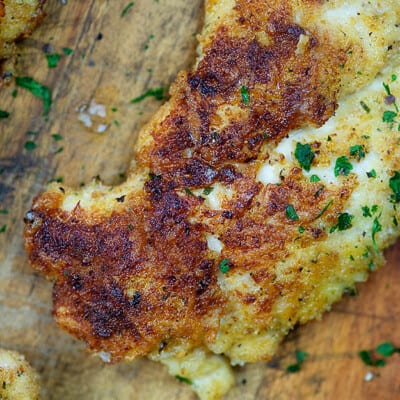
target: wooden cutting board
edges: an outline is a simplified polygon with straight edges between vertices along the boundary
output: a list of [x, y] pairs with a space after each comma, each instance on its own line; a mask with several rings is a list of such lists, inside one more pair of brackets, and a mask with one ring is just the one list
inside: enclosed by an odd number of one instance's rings
[[[15, 86], [0, 89], [0, 108], [11, 113], [9, 118], [0, 120], [0, 210], [8, 210], [8, 214], [0, 214], [0, 227], [6, 224], [6, 231], [0, 234], [0, 345], [23, 352], [41, 375], [42, 399], [146, 399], [196, 399], [187, 386], [170, 377], [163, 367], [145, 360], [109, 366], [85, 352], [84, 345], [65, 334], [55, 324], [51, 315], [51, 284], [30, 269], [23, 247], [22, 233], [24, 213], [29, 209], [33, 197], [52, 179], [62, 179], [66, 184], [78, 186], [99, 174], [105, 182], [116, 184], [120, 182], [132, 156], [136, 133], [161, 104], [150, 97], [135, 105], [129, 101], [151, 88], [169, 85], [180, 69], [189, 67], [194, 59], [196, 44], [195, 35], [201, 27], [203, 9], [201, 0], [139, 0], [121, 17], [122, 11], [129, 1], [75, 1], [69, 0], [66, 6], [59, 1], [50, 1], [47, 8], [48, 17], [32, 37], [23, 43], [18, 67], [21, 75], [30, 76], [52, 89], [53, 104], [47, 119], [42, 117], [42, 102], [19, 87], [16, 97], [12, 96]], [[391, 341], [400, 347], [400, 242], [386, 253], [387, 265], [378, 273], [373, 274], [369, 282], [359, 287], [359, 296], [346, 297], [319, 321], [297, 329], [289, 336], [272, 362], [254, 364], [237, 370], [237, 383], [226, 399], [288, 400], [299, 399], [400, 399], [400, 354], [389, 357], [384, 368], [365, 367], [357, 355], [359, 350], [372, 348], [384, 341]], [[310, 354], [299, 373], [287, 374], [286, 367], [295, 361], [294, 353], [297, 348]], [[44, 50], [61, 54], [63, 48], [72, 48], [74, 53], [62, 56], [57, 68], [48, 69]], [[89, 115], [93, 127], [87, 128], [79, 118], [87, 120], [88, 109], [96, 105], [98, 114], [106, 113], [106, 117]], [[366, 382], [364, 378], [368, 371], [374, 372], [374, 380]], [[33, 150], [25, 150], [27, 140], [37, 145]]]

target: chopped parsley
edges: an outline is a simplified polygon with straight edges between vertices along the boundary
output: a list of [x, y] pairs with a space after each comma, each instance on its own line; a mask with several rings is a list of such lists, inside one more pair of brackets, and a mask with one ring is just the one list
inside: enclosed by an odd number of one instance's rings
[[365, 157], [365, 149], [363, 145], [355, 145], [350, 147], [350, 156], [354, 157], [358, 160]]
[[7, 226], [8, 225], [4, 224], [0, 227], [0, 233], [2, 233], [6, 232]]
[[54, 154], [58, 154], [62, 152], [64, 150], [64, 146], [63, 148], [62, 146], [58, 148], [54, 153]]
[[291, 206], [290, 203], [286, 208], [286, 217], [291, 220], [295, 221], [299, 220], [299, 217], [294, 208], [292, 204]]
[[0, 214], [7, 215], [9, 213], [7, 209], [1, 209], [0, 212]]
[[370, 111], [371, 111], [369, 106], [363, 101], [360, 101], [360, 104], [362, 108], [363, 108], [366, 113], [370, 113]]
[[354, 217], [354, 216], [348, 213], [340, 213], [338, 217], [338, 223], [332, 227], [331, 226], [330, 233], [333, 233], [337, 228], [339, 231], [343, 231], [351, 228], [352, 226], [351, 222]]
[[241, 97], [243, 104], [245, 104], [247, 106], [249, 105], [250, 101], [249, 93], [247, 88], [246, 86], [242, 86], [241, 89]]
[[399, 203], [400, 201], [400, 173], [397, 171], [395, 171], [393, 176], [389, 179], [389, 186], [392, 190], [394, 194], [392, 195], [391, 196], [391, 200], [395, 203]]
[[379, 221], [378, 219], [380, 216], [380, 215], [374, 219], [372, 229], [372, 240], [374, 249], [378, 252], [379, 252], [379, 248], [376, 242], [376, 241], [375, 237], [377, 233], [382, 231], [382, 226]]
[[376, 173], [375, 169], [371, 169], [373, 170], [369, 171], [366, 173], [368, 178], [376, 178]]
[[66, 47], [65, 46], [62, 50], [65, 55], [71, 55], [73, 52], [73, 50], [69, 48]]
[[305, 228], [303, 226], [299, 226], [298, 229], [299, 233], [301, 233], [301, 234], [305, 232]]
[[194, 195], [192, 191], [188, 188], [184, 188], [186, 194], [194, 196], [192, 195]]
[[381, 359], [375, 360], [372, 359], [372, 356], [371, 351], [366, 350], [362, 350], [358, 352], [358, 354], [359, 356], [364, 363], [365, 364], [369, 366], [383, 366], [385, 365], [385, 361]]
[[395, 118], [399, 115], [396, 112], [388, 110], [386, 110], [385, 112], [384, 110], [382, 117], [382, 121], [387, 123], [391, 123], [395, 122]]
[[204, 188], [203, 193], [204, 195], [208, 195], [215, 189], [212, 187], [206, 187], [207, 188]]
[[312, 175], [310, 178], [310, 182], [315, 183], [321, 181], [321, 179], [316, 175]]
[[230, 270], [231, 264], [229, 259], [224, 259], [220, 262], [219, 266], [219, 270], [224, 274], [225, 274]]
[[134, 104], [138, 103], [148, 97], [153, 97], [158, 100], [162, 100], [165, 98], [164, 95], [164, 87], [159, 87], [157, 88], [151, 88], [141, 95], [137, 97], [132, 99], [130, 102]]
[[289, 365], [286, 369], [288, 373], [295, 373], [300, 371], [301, 367], [305, 360], [309, 355], [309, 354], [301, 350], [296, 350], [295, 355], [297, 363]]
[[308, 172], [311, 168], [311, 164], [315, 156], [314, 152], [312, 150], [310, 145], [306, 144], [296, 143], [295, 156], [299, 163], [302, 168]]
[[365, 217], [372, 217], [372, 215], [369, 207], [367, 206], [363, 206], [362, 209], [364, 218]]
[[25, 149], [29, 151], [36, 149], [37, 146], [35, 142], [31, 141], [27, 141], [24, 146]]
[[134, 2], [131, 2], [127, 4], [124, 8], [121, 13], [121, 18], [125, 16], [128, 12], [134, 5]]
[[321, 211], [317, 216], [315, 219], [316, 220], [322, 216], [327, 210], [333, 202], [332, 198]]
[[57, 134], [52, 134], [53, 139], [56, 141], [61, 141], [63, 138], [61, 135]]
[[15, 98], [16, 98], [18, 94], [18, 90], [16, 89], [15, 88], [12, 92], [12, 97]]
[[392, 356], [396, 351], [400, 351], [400, 349], [396, 349], [391, 342], [384, 342], [377, 346], [376, 351], [377, 352], [383, 356], [386, 357]]
[[178, 375], [175, 375], [175, 378], [179, 380], [180, 382], [185, 383], [189, 385], [192, 385], [193, 382], [188, 378]]
[[27, 89], [29, 91], [35, 96], [43, 100], [43, 114], [44, 116], [48, 115], [52, 102], [51, 90], [47, 87], [38, 82], [30, 77], [16, 77], [16, 85], [23, 88]]
[[0, 119], [4, 119], [9, 117], [10, 113], [6, 111], [0, 109]]
[[56, 68], [61, 58], [61, 55], [57, 53], [52, 53], [50, 54], [46, 54], [47, 64], [48, 62], [48, 68]]
[[342, 156], [338, 158], [337, 157], [336, 163], [334, 169], [334, 174], [337, 178], [337, 176], [342, 175], [347, 176], [353, 168], [352, 164], [351, 164], [346, 156]]

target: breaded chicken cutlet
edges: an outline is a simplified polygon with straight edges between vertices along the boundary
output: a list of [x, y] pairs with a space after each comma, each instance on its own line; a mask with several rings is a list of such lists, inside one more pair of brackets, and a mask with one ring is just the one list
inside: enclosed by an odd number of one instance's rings
[[34, 370], [20, 353], [0, 348], [0, 380], [1, 384], [0, 389], [0, 399], [9, 400], [37, 400], [39, 396], [38, 376]]
[[45, 14], [43, 8], [46, 0], [0, 0], [0, 84], [9, 80], [14, 73], [14, 68], [15, 58], [17, 54], [17, 48], [15, 42], [30, 35], [35, 27], [41, 22]]
[[202, 399], [220, 399], [235, 380], [230, 366], [271, 359], [285, 335], [297, 324], [317, 318], [357, 282], [366, 281], [369, 272], [384, 264], [382, 251], [396, 240], [399, 234], [400, 171], [399, 122], [396, 96], [400, 94], [400, 5], [398, 1], [333, 1], [207, 0], [205, 27], [199, 38], [199, 55], [193, 70], [181, 72], [170, 90], [171, 98], [140, 133], [134, 161], [125, 183], [111, 188], [97, 181], [78, 190], [55, 183], [35, 199], [25, 219], [26, 248], [33, 267], [55, 281], [53, 295], [55, 318], [61, 327], [86, 343], [107, 362], [145, 356], [168, 365], [171, 374], [185, 378]]

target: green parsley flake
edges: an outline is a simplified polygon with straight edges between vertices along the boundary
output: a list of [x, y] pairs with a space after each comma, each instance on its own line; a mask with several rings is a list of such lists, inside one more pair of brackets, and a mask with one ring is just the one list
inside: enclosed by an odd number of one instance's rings
[[352, 164], [351, 164], [346, 156], [342, 156], [338, 158], [337, 157], [336, 163], [334, 169], [334, 173], [335, 177], [336, 177], [340, 175], [347, 176], [353, 168]]
[[286, 217], [291, 220], [295, 221], [299, 220], [299, 217], [294, 208], [292, 204], [291, 206], [290, 203], [286, 208]]
[[208, 195], [212, 192], [214, 188], [212, 187], [206, 187], [205, 189], [204, 187], [203, 193], [204, 195]]
[[54, 153], [54, 154], [58, 154], [62, 152], [64, 150], [64, 146], [63, 148], [62, 146], [58, 148]]
[[47, 64], [48, 62], [48, 68], [56, 68], [61, 58], [61, 55], [57, 53], [52, 53], [50, 54], [46, 54]]
[[322, 216], [327, 210], [333, 202], [333, 200], [331, 199], [322, 210], [317, 216], [315, 219], [316, 220]]
[[362, 108], [363, 108], [366, 113], [370, 113], [370, 111], [371, 111], [369, 106], [363, 101], [360, 101], [360, 104]]
[[139, 96], [135, 98], [130, 101], [133, 104], [138, 103], [148, 97], [153, 97], [158, 100], [162, 100], [165, 98], [164, 95], [164, 90], [166, 90], [162, 87], [157, 87], [159, 88], [152, 88], [147, 90], [146, 92]]
[[18, 94], [18, 90], [16, 89], [15, 88], [12, 92], [12, 97], [15, 98], [16, 98]]
[[375, 169], [371, 169], [373, 170], [369, 171], [366, 173], [368, 178], [376, 178], [376, 173]]
[[0, 119], [4, 119], [9, 117], [10, 113], [6, 111], [0, 109]]
[[30, 77], [16, 77], [16, 82], [17, 86], [24, 88], [31, 92], [35, 96], [43, 100], [43, 114], [44, 116], [48, 115], [52, 102], [52, 97], [50, 89]]
[[394, 194], [392, 195], [391, 196], [391, 200], [395, 203], [399, 203], [400, 201], [400, 173], [397, 171], [395, 171], [393, 176], [389, 179], [389, 186], [392, 190]]
[[369, 366], [373, 366], [382, 367], [386, 365], [386, 364], [385, 360], [381, 359], [379, 359], [373, 360], [371, 351], [367, 350], [362, 350], [358, 352], [358, 354], [360, 358], [364, 363], [365, 364]]
[[184, 188], [186, 194], [194, 196], [193, 192], [188, 188]]
[[29, 151], [34, 150], [37, 146], [35, 142], [31, 141], [27, 141], [24, 146], [25, 149]]
[[301, 234], [305, 232], [305, 228], [303, 226], [299, 226], [298, 229], [299, 233], [301, 233]]
[[350, 147], [350, 156], [357, 158], [357, 160], [361, 160], [360, 159], [365, 157], [365, 149], [363, 145], [355, 145]]
[[250, 101], [249, 93], [247, 88], [246, 86], [242, 86], [241, 89], [241, 98], [243, 103], [247, 106], [249, 105]]
[[0, 212], [0, 214], [7, 215], [9, 213], [7, 209], [1, 209]]
[[134, 5], [134, 2], [131, 2], [127, 4], [124, 8], [121, 13], [121, 18], [125, 16], [128, 12]]
[[376, 351], [377, 352], [383, 356], [386, 357], [392, 356], [396, 350], [392, 343], [390, 342], [384, 342], [377, 346]]
[[290, 373], [295, 373], [300, 371], [301, 367], [305, 360], [309, 355], [309, 354], [305, 352], [300, 350], [296, 350], [295, 354], [297, 362], [294, 364], [289, 365], [286, 369], [287, 372]]
[[310, 171], [311, 165], [312, 162], [315, 156], [314, 152], [311, 149], [311, 145], [307, 144], [296, 143], [295, 156], [299, 163], [302, 168], [306, 171]]
[[316, 175], [312, 175], [310, 178], [310, 182], [313, 183], [315, 183], [321, 181], [321, 179]]
[[372, 215], [370, 211], [370, 208], [367, 206], [363, 206], [362, 209], [364, 218], [365, 217], [372, 217]]
[[52, 134], [53, 139], [56, 141], [61, 141], [63, 138], [61, 135], [57, 134]]
[[192, 385], [193, 382], [188, 378], [178, 375], [175, 375], [175, 378], [179, 380], [180, 382], [185, 383], [189, 385]]
[[0, 233], [5, 233], [7, 228], [7, 226], [8, 225], [4, 224], [0, 227]]
[[378, 218], [382, 215], [380, 215], [374, 219], [372, 229], [372, 240], [374, 249], [378, 252], [379, 252], [379, 248], [376, 242], [375, 236], [377, 233], [382, 231], [382, 226], [379, 221]]
[[230, 270], [231, 264], [229, 259], [224, 259], [220, 262], [219, 266], [219, 270], [224, 274], [225, 274]]
[[65, 55], [71, 55], [73, 52], [73, 50], [69, 48], [66, 47], [65, 46], [62, 50]]
[[354, 217], [354, 216], [348, 213], [340, 213], [338, 217], [338, 223], [330, 229], [330, 233], [333, 233], [337, 228], [339, 231], [343, 231], [351, 228], [352, 226], [351, 222]]
[[382, 121], [387, 123], [391, 123], [395, 122], [395, 118], [396, 118], [398, 114], [396, 112], [388, 110], [385, 110], [382, 116]]

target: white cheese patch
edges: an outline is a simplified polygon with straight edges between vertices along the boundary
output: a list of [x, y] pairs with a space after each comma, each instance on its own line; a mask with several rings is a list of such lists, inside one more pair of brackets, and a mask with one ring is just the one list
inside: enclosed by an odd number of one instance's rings
[[223, 247], [223, 243], [214, 235], [207, 235], [207, 243], [209, 250], [217, 252], [219, 255], [222, 251]]

